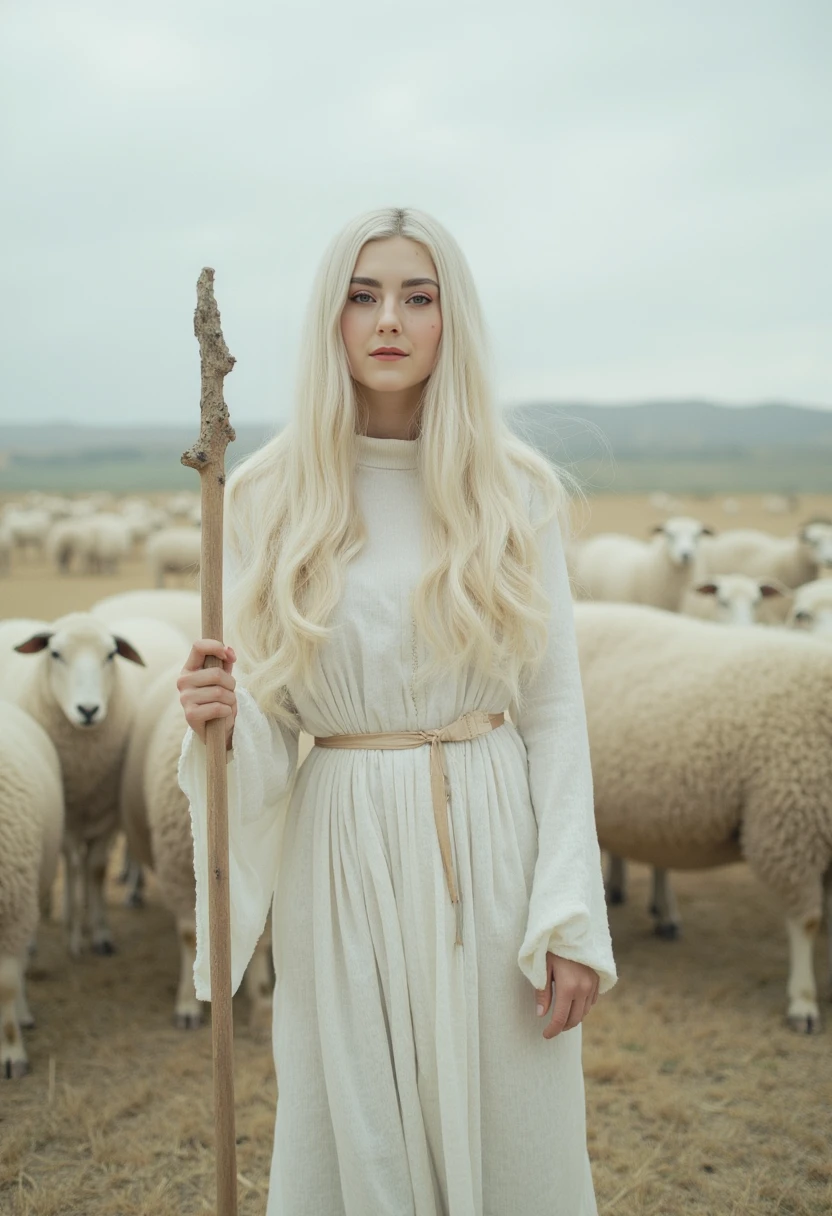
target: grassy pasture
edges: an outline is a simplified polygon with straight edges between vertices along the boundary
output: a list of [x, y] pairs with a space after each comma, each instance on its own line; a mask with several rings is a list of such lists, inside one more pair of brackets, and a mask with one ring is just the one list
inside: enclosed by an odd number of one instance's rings
[[[583, 1029], [589, 1140], [601, 1216], [824, 1216], [832, 1210], [832, 1010], [824, 1034], [801, 1039], [783, 1026], [787, 949], [784, 925], [769, 895], [741, 866], [674, 879], [684, 925], [682, 941], [670, 944], [653, 938], [647, 914], [649, 872], [633, 866], [628, 905], [610, 910], [620, 981], [596, 1006]], [[171, 1023], [179, 960], [172, 919], [160, 903], [151, 878], [144, 910], [126, 910], [114, 879], [121, 848], [113, 855], [108, 893], [118, 951], [115, 957], [69, 960], [58, 920], [44, 923], [29, 980], [29, 1000], [39, 1026], [26, 1034], [32, 1073], [18, 1083], [0, 1082], [0, 1212], [14, 1216], [179, 1216], [213, 1211], [213, 1144], [210, 1031], [178, 1032]], [[238, 1161], [241, 1216], [264, 1212], [276, 1087], [268, 1037], [249, 1028], [244, 996], [235, 997]], [[43, 563], [16, 561], [10, 578], [0, 580], [0, 615], [48, 616], [86, 607], [105, 593], [150, 585], [143, 561], [136, 557], [114, 578], [57, 577]], [[716, 526], [761, 526], [785, 534], [813, 514], [832, 514], [832, 496], [804, 496], [792, 514], [772, 517], [762, 510], [759, 495], [738, 497], [740, 512], [728, 518], [719, 499], [685, 499], [685, 509]], [[643, 536], [659, 516], [641, 496], [597, 496], [584, 508], [577, 526], [583, 535], [612, 528]], [[822, 990], [829, 989], [824, 936], [815, 957]]]

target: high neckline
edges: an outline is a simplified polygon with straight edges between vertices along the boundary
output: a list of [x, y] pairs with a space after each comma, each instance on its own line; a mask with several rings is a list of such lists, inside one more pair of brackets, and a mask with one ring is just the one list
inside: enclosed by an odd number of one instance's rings
[[385, 469], [414, 469], [418, 466], [419, 439], [405, 439], [377, 437], [356, 433], [357, 464], [364, 466]]

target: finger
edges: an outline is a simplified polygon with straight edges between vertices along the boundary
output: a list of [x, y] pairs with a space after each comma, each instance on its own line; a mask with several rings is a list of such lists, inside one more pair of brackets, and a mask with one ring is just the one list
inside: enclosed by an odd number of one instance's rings
[[587, 1011], [587, 1000], [578, 998], [573, 1000], [569, 1015], [564, 1026], [564, 1030], [569, 1030], [580, 1024], [585, 1016]]
[[206, 657], [210, 655], [223, 661], [230, 660], [227, 647], [222, 643], [213, 639], [201, 639], [194, 642], [182, 670], [195, 671], [203, 668]]
[[234, 691], [215, 685], [185, 690], [180, 698], [184, 708], [214, 703], [221, 703], [232, 707], [236, 707], [236, 696]]
[[232, 717], [233, 713], [232, 707], [219, 703], [211, 703], [206, 705], [199, 705], [188, 711], [187, 718], [190, 725], [194, 722], [203, 723], [216, 718]]
[[547, 959], [547, 981], [543, 990], [535, 990], [537, 1015], [543, 1017], [548, 1010], [550, 1005], [552, 988], [552, 983], [551, 964]]
[[563, 986], [559, 992], [557, 984], [555, 986], [555, 998], [552, 1016], [549, 1024], [543, 1032], [543, 1036], [548, 1039], [555, 1037], [563, 1030], [570, 1014], [572, 1003], [572, 994]]
[[236, 680], [225, 667], [212, 667], [208, 668], [200, 668], [196, 670], [182, 671], [177, 680], [177, 686], [180, 691], [218, 684], [230, 690], [236, 688]]

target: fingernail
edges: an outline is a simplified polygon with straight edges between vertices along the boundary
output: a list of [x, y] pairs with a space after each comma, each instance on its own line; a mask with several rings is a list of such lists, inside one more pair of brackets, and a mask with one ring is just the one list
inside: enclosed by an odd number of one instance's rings
[[537, 1010], [537, 1015], [540, 1016], [544, 1013], [544, 1006], [542, 1003], [538, 1003], [536, 1008]]

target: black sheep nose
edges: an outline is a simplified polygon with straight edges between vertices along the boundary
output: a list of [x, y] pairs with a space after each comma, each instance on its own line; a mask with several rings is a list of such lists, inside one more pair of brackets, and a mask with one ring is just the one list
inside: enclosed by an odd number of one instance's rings
[[84, 725], [92, 724], [95, 717], [100, 707], [97, 705], [88, 706], [78, 705], [75, 707], [85, 720]]

